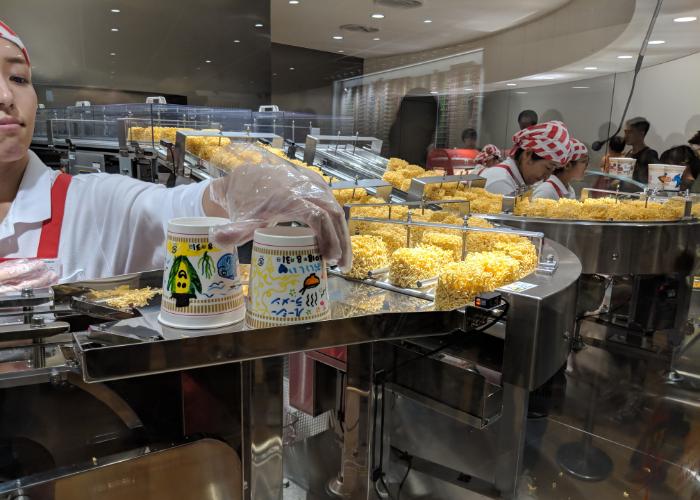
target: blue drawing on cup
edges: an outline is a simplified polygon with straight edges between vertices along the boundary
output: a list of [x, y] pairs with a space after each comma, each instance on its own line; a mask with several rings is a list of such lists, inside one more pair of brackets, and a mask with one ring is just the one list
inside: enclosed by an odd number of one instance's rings
[[223, 278], [227, 279], [232, 280], [236, 278], [236, 271], [235, 260], [233, 254], [228, 253], [220, 257], [217, 263], [217, 267], [218, 275]]
[[280, 264], [279, 268], [278, 269], [278, 273], [280, 274], [284, 274], [288, 273], [288, 269], [284, 264]]

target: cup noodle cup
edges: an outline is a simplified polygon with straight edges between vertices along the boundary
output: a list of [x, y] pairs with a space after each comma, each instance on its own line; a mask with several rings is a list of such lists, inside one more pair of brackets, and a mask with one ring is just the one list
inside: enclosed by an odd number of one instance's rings
[[320, 321], [330, 318], [331, 311], [328, 294], [328, 285], [326, 267], [318, 247], [314, 232], [307, 228], [278, 227], [255, 230], [253, 243], [246, 314], [246, 327], [254, 329], [304, 322]]
[[229, 223], [227, 219], [207, 217], [172, 219], [168, 225], [163, 286], [163, 295], [159, 321], [167, 327], [189, 329], [211, 329], [230, 325], [242, 321], [245, 315], [244, 297], [239, 277], [237, 252], [235, 248], [219, 248], [209, 238], [209, 231], [212, 227]]
[[619, 158], [609, 158], [609, 173], [620, 176], [631, 177], [633, 176], [634, 168], [636, 163], [636, 159], [632, 158], [621, 157]]
[[679, 191], [683, 172], [684, 172], [686, 167], [684, 166], [661, 164], [650, 164], [648, 171], [648, 187], [668, 191]]

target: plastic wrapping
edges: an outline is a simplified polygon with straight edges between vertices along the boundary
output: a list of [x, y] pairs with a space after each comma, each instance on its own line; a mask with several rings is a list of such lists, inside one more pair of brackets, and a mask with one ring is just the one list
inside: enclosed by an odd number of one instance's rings
[[6, 294], [19, 292], [25, 288], [30, 288], [34, 289], [47, 287], [56, 284], [59, 280], [59, 276], [50, 269], [46, 263], [40, 260], [18, 259], [0, 263], [0, 294]]
[[224, 245], [240, 245], [252, 239], [255, 229], [287, 222], [303, 223], [315, 231], [321, 253], [330, 265], [338, 264], [344, 271], [350, 269], [352, 261], [349, 233], [343, 210], [334, 197], [331, 190], [321, 176], [310, 170], [293, 165], [281, 158], [246, 143], [234, 143], [227, 148], [233, 156], [247, 160], [230, 171], [229, 175], [212, 181], [210, 189], [212, 200], [224, 208], [232, 222], [228, 225], [215, 228], [212, 235], [217, 243]]

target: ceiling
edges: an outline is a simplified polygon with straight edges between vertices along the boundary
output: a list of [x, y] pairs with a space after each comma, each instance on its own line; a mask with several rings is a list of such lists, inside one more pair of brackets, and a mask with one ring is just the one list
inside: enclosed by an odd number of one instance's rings
[[[423, 5], [416, 8], [388, 7], [373, 0], [297, 0], [299, 4], [290, 4], [288, 0], [272, 0], [272, 38], [274, 42], [330, 52], [338, 52], [363, 58], [389, 55], [435, 48], [476, 39], [540, 17], [566, 4], [568, 0], [423, 0]], [[346, 31], [339, 28], [347, 24], [357, 24], [379, 30], [372, 33]], [[372, 14], [384, 14], [384, 19], [372, 19]], [[335, 40], [332, 36], [343, 36], [343, 40]]]

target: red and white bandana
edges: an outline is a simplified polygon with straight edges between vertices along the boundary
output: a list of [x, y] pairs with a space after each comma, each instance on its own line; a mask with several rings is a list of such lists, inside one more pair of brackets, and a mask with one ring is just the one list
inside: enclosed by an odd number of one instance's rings
[[483, 148], [479, 154], [475, 158], [475, 163], [479, 165], [485, 165], [489, 161], [493, 160], [500, 161], [502, 158], [502, 153], [496, 146], [491, 144], [486, 144]]
[[571, 150], [571, 143], [569, 133], [565, 125], [559, 121], [552, 121], [534, 125], [519, 131], [513, 136], [514, 152], [519, 148], [525, 150], [534, 152], [539, 156], [548, 160], [558, 162], [563, 165], [568, 163]]
[[0, 37], [9, 41], [13, 43], [18, 46], [21, 50], [28, 65], [31, 65], [27, 50], [25, 46], [17, 34], [6, 24], [0, 20]]
[[579, 160], [583, 157], [588, 155], [588, 150], [586, 146], [580, 141], [574, 138], [571, 138], [571, 152], [569, 160], [570, 162]]

